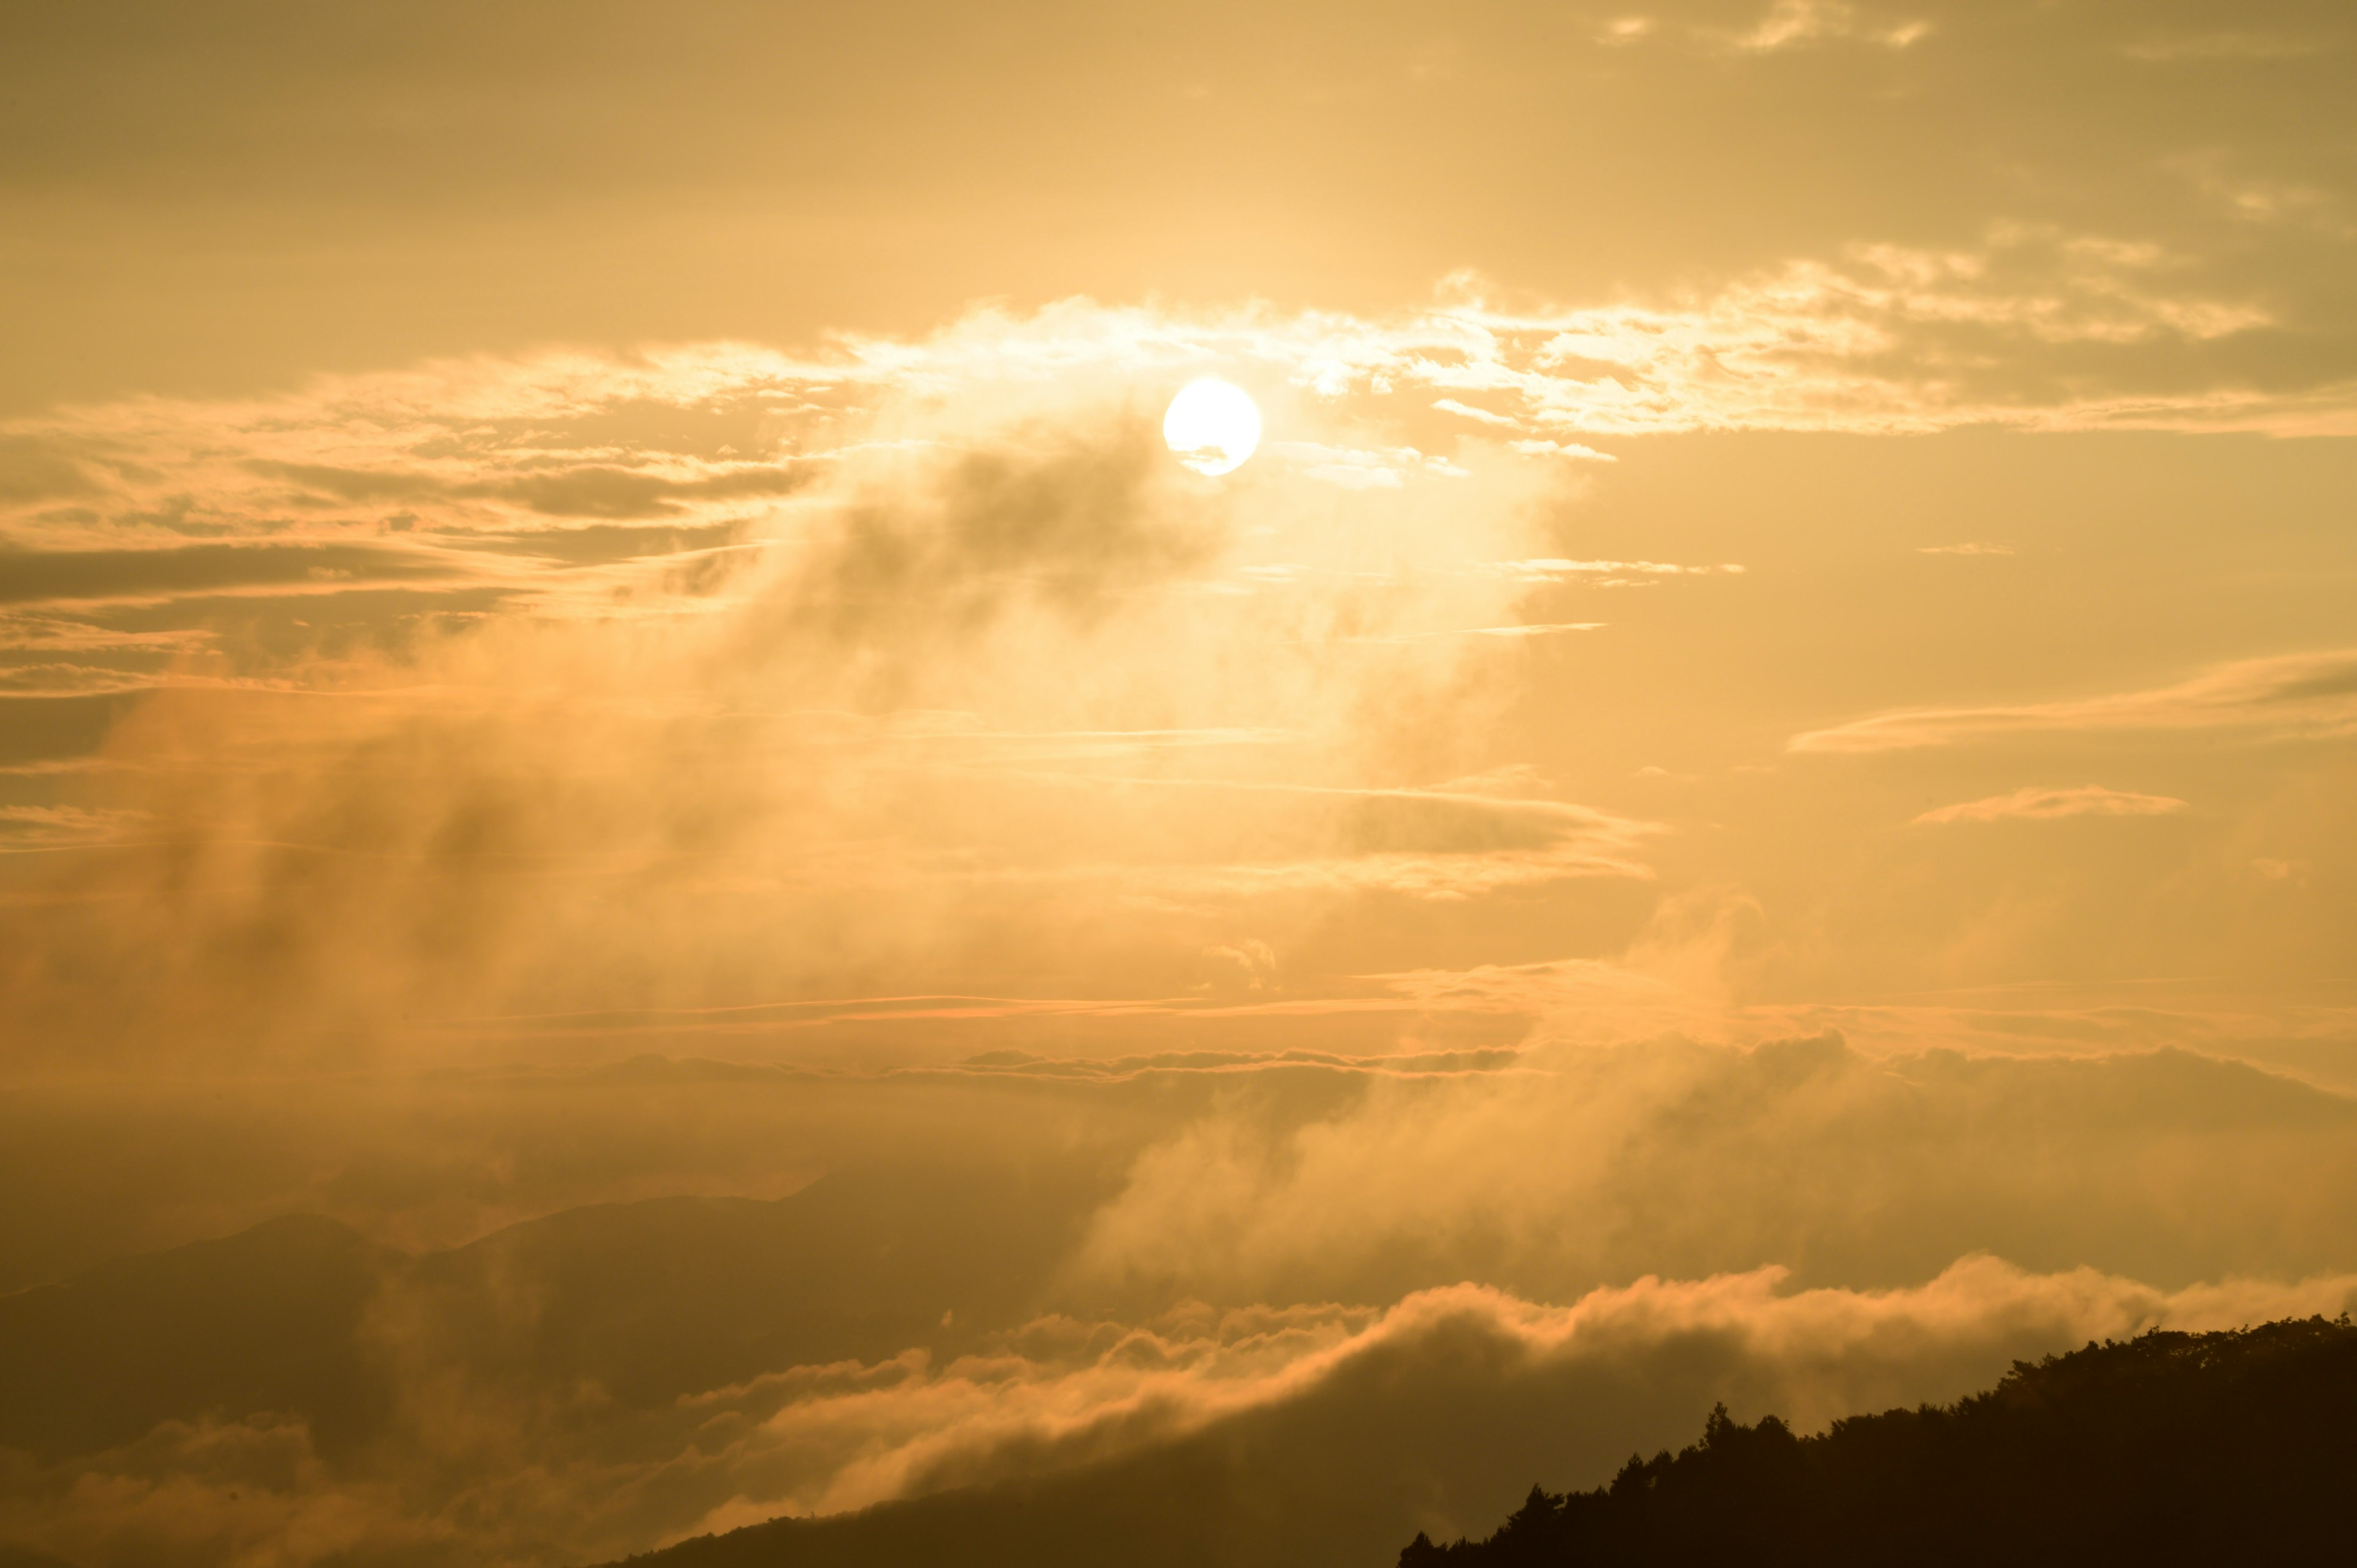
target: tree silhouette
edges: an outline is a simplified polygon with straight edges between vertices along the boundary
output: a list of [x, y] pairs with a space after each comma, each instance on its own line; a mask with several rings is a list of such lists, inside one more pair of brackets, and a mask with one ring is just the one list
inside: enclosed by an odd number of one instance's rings
[[2205, 1335], [2157, 1331], [2016, 1366], [1996, 1389], [1956, 1403], [1843, 1419], [1820, 1436], [1800, 1437], [1772, 1415], [1747, 1427], [1718, 1406], [1693, 1447], [1630, 1459], [1607, 1487], [1554, 1495], [1540, 1487], [1488, 1539], [1437, 1544], [1421, 1533], [1400, 1552], [1399, 1568], [1579, 1568], [1583, 1565], [1954, 1564], [2315, 1563], [2357, 1560], [2357, 1331], [2345, 1314]]

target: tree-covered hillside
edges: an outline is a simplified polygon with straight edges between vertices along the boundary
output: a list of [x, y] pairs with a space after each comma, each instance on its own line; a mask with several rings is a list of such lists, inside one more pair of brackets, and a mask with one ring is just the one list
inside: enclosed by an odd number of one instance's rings
[[1843, 1419], [1821, 1435], [1800, 1437], [1772, 1414], [1748, 1427], [1717, 1410], [1693, 1447], [1630, 1461], [1607, 1487], [1560, 1496], [1534, 1487], [1526, 1503], [1488, 1539], [1436, 1545], [1421, 1534], [1400, 1553], [1400, 1568], [1523, 1568], [1527, 1565], [1711, 1564], [2178, 1563], [2347, 1562], [2357, 1550], [2357, 1330], [2344, 1315], [2212, 1334], [2156, 1332], [2015, 1367], [1996, 1389], [1955, 1404]]

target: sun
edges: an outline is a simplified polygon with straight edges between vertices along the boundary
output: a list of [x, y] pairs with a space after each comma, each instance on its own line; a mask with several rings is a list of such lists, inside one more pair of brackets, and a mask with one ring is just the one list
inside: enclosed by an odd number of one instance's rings
[[1182, 465], [1202, 475], [1218, 476], [1232, 471], [1252, 456], [1263, 432], [1260, 413], [1250, 395], [1232, 383], [1214, 378], [1201, 378], [1188, 384], [1172, 399], [1162, 425], [1167, 443]]

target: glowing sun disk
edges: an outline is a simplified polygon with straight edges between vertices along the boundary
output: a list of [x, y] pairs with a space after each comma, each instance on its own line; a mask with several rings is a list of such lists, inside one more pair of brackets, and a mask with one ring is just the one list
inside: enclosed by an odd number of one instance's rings
[[1249, 394], [1231, 383], [1215, 378], [1201, 378], [1182, 388], [1170, 403], [1162, 426], [1167, 443], [1182, 465], [1200, 474], [1215, 476], [1232, 472], [1254, 454], [1263, 429], [1259, 411]]

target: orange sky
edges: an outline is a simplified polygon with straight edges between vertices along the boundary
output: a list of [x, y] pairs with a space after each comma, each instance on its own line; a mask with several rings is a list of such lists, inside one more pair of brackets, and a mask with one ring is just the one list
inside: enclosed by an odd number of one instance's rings
[[[579, 5], [19, 6], [0, 41], [0, 1113], [27, 1155], [0, 1168], [0, 1291], [296, 1210], [417, 1251], [593, 1203], [689, 1193], [777, 1199], [828, 1172], [1058, 1149], [1068, 1243], [1027, 1307], [1162, 1336], [1173, 1367], [1168, 1435], [1278, 1402], [1461, 1309], [1543, 1363], [1616, 1312], [1743, 1322], [1763, 1367], [1914, 1311], [1976, 1348], [2342, 1298], [2357, 1080], [2357, 181], [2351, 18], [2332, 5], [1693, 3], [1667, 8]], [[563, 1502], [488, 1506], [511, 1562], [564, 1561], [1018, 1470], [1023, 1443], [1129, 1408], [1125, 1365], [1037, 1345], [1001, 1396], [921, 1367], [859, 1409], [744, 1384], [748, 1436], [694, 1504], [629, 1506], [568, 1537]], [[1247, 390], [1265, 434], [1232, 474], [1189, 473], [1161, 441], [1169, 397], [1203, 374]], [[1833, 1386], [1760, 1372], [1806, 1413], [1952, 1388], [1965, 1353]], [[0, 1496], [0, 1523], [89, 1563], [138, 1559], [102, 1520]], [[265, 1554], [358, 1483], [340, 1472], [266, 1520], [221, 1505], [221, 1539]], [[1243, 1366], [1197, 1309], [1281, 1316]]]

